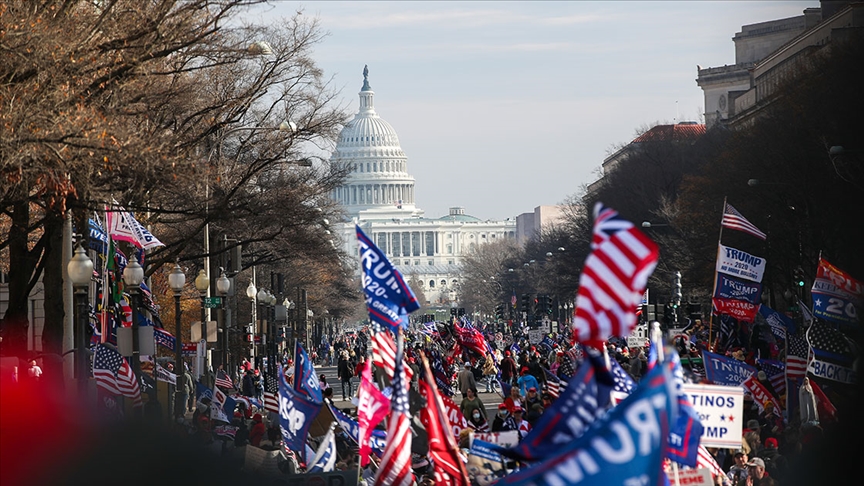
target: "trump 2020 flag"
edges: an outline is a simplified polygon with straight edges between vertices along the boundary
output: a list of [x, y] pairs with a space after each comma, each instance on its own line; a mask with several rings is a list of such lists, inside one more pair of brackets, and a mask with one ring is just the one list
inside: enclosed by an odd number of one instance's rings
[[330, 429], [321, 443], [306, 473], [323, 473], [333, 471], [337, 457], [335, 437], [332, 423]]
[[322, 392], [320, 388], [319, 380], [315, 373], [314, 367], [312, 362], [308, 355], [298, 341], [295, 344], [295, 358], [294, 387], [297, 392], [304, 395], [312, 401], [320, 404], [323, 400]]
[[322, 406], [321, 402], [314, 402], [310, 399], [298, 393], [287, 383], [284, 374], [280, 370], [279, 374], [279, 410], [281, 433], [286, 447], [299, 454], [302, 460], [306, 460], [305, 442], [310, 425], [319, 412]]
[[392, 329], [394, 334], [399, 327], [407, 329], [408, 323], [407, 314], [419, 309], [419, 304], [414, 294], [400, 273], [391, 263], [383, 252], [365, 235], [358, 225], [356, 231], [360, 253], [360, 261], [363, 275], [362, 280], [368, 311], [371, 319]]
[[562, 445], [560, 454], [524, 470], [507, 476], [495, 484], [544, 485], [579, 485], [583, 486], [618, 485], [657, 485], [662, 475], [662, 464], [671, 424], [676, 422], [676, 394], [669, 368], [665, 366], [658, 366], [649, 372], [635, 391], [600, 419], [592, 424], [584, 434], [569, 445]]

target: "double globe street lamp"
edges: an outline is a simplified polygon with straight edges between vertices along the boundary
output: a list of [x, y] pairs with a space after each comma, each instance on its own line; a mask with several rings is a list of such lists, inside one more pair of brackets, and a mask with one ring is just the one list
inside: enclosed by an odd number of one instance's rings
[[209, 367], [207, 346], [208, 330], [208, 325], [206, 317], [206, 296], [209, 289], [210, 281], [205, 269], [201, 269], [194, 282], [196, 288], [199, 292], [201, 297], [201, 326], [203, 345], [203, 369], [199, 375], [203, 377], [207, 387], [212, 386], [209, 373]]
[[131, 296], [132, 320], [132, 348], [131, 365], [136, 378], [141, 384], [140, 351], [140, 344], [138, 314], [140, 303], [140, 286], [143, 282], [144, 278], [144, 270], [138, 262], [137, 257], [133, 254], [122, 273], [123, 281]]
[[220, 301], [217, 315], [218, 327], [222, 334], [221, 343], [221, 363], [224, 369], [228, 370], [228, 336], [227, 325], [225, 317], [225, 301], [231, 288], [231, 281], [225, 274], [224, 269], [220, 269], [220, 276], [216, 281], [216, 290], [220, 297]]

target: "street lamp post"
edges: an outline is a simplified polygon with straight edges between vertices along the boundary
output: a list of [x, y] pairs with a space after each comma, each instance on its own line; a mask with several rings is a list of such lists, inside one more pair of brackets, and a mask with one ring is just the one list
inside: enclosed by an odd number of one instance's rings
[[251, 322], [249, 335], [250, 341], [250, 360], [254, 361], [255, 355], [254, 350], [255, 324], [255, 314], [257, 290], [253, 282], [251, 280], [250, 283], [246, 290], [247, 299], [249, 297], [251, 304]]
[[[265, 344], [269, 343], [269, 336], [266, 336], [266, 332], [268, 320], [266, 307], [269, 302], [269, 294], [264, 288], [260, 288], [256, 296], [257, 301], [261, 307], [259, 309], [258, 329], [256, 330], [256, 334], [262, 333], [267, 337], [262, 337], [262, 339], [266, 339]], [[256, 364], [256, 368], [261, 369], [260, 357]]]
[[174, 410], [175, 417], [182, 416], [186, 406], [186, 403], [180, 403], [178, 397], [182, 396], [185, 389], [185, 367], [182, 358], [181, 317], [181, 308], [180, 303], [181, 295], [185, 285], [186, 277], [179, 264], [175, 264], [174, 268], [168, 277], [169, 286], [173, 291], [175, 307], [175, 372], [176, 376]]
[[67, 272], [74, 288], [75, 310], [75, 335], [76, 364], [75, 369], [79, 395], [79, 399], [85, 399], [87, 390], [87, 383], [89, 376], [86, 352], [87, 348], [86, 335], [86, 330], [88, 315], [88, 287], [92, 278], [93, 270], [93, 263], [87, 255], [83, 247], [79, 245], [73, 257], [67, 264]]
[[206, 308], [205, 301], [210, 284], [210, 280], [206, 273], [205, 269], [201, 269], [195, 280], [195, 288], [199, 291], [201, 298], [201, 325], [203, 344], [203, 369], [199, 375], [204, 377], [205, 384], [211, 387], [209, 372], [209, 364], [207, 347], [208, 325], [206, 317]]
[[139, 301], [140, 295], [140, 286], [144, 278], [144, 271], [138, 262], [134, 252], [122, 274], [123, 281], [131, 296], [132, 320], [132, 361], [131, 366], [137, 380], [141, 383], [140, 354], [138, 310], [140, 305]]
[[219, 306], [217, 315], [219, 328], [222, 332], [221, 345], [221, 362], [223, 367], [227, 372], [228, 366], [228, 331], [225, 316], [225, 302], [231, 287], [231, 281], [227, 277], [223, 268], [221, 274], [216, 283], [217, 293], [219, 294], [221, 301]]

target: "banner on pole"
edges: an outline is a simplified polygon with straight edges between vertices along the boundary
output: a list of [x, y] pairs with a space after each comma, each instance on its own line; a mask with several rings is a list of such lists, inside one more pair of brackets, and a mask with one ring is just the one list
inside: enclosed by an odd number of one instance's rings
[[761, 283], [765, 271], [766, 261], [764, 258], [752, 255], [746, 252], [720, 244], [719, 249], [716, 267], [716, 271], [729, 275]]
[[703, 431], [700, 442], [701, 446], [724, 448], [739, 448], [741, 444], [743, 416], [743, 388], [737, 387], [710, 385], [684, 384], [683, 391], [687, 395], [703, 426]]

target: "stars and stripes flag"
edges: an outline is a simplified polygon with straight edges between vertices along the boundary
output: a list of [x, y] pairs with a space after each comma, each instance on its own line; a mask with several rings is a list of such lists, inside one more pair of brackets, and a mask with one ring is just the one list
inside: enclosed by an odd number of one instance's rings
[[[407, 486], [413, 483], [413, 475], [411, 467], [411, 444], [412, 440], [411, 419], [409, 412], [408, 380], [404, 372], [404, 367], [400, 367], [394, 370], [392, 385], [394, 390], [391, 402], [391, 413], [388, 424], [387, 433], [387, 443], [374, 479], [374, 485], [401, 486]], [[404, 346], [400, 328], [397, 336], [396, 361], [402, 362], [404, 357]]]
[[[372, 320], [372, 363], [380, 367], [387, 373], [388, 377], [393, 378], [396, 360], [396, 350], [397, 346], [392, 333], [386, 328]], [[413, 370], [400, 359], [409, 382], [413, 376]]]
[[159, 327], [154, 326], [154, 338], [156, 343], [172, 351], [176, 350], [175, 349], [175, 339], [173, 335], [164, 329]]
[[721, 222], [721, 226], [731, 229], [744, 232], [761, 239], [766, 240], [766, 234], [760, 230], [748, 220], [737, 210], [726, 202]]
[[233, 389], [234, 385], [232, 381], [228, 375], [225, 371], [220, 369], [216, 373], [214, 382], [216, 386], [229, 389]]
[[131, 399], [134, 407], [142, 407], [142, 402], [139, 384], [127, 360], [116, 350], [105, 345], [101, 344], [96, 346], [93, 364], [93, 373], [97, 386], [110, 393], [124, 396]]
[[780, 395], [786, 394], [786, 382], [785, 365], [782, 363], [777, 361], [764, 359], [757, 359], [756, 362], [760, 370], [764, 371], [775, 391]]
[[719, 465], [716, 460], [704, 446], [700, 445], [698, 448], [697, 461], [697, 468], [704, 468], [709, 470], [714, 477], [725, 477], [725, 473]]
[[547, 369], [543, 368], [544, 373], [546, 378], [546, 392], [554, 398], [558, 398], [561, 392], [561, 389], [567, 385], [567, 383], [561, 380]]
[[788, 347], [786, 357], [786, 375], [788, 379], [793, 380], [801, 379], [806, 375], [809, 351], [809, 346], [805, 340], [795, 335], [789, 334], [787, 344]]
[[418, 381], [418, 386], [421, 393], [427, 400], [427, 406], [420, 409], [420, 419], [427, 431], [429, 446], [429, 455], [435, 465], [436, 484], [469, 486], [470, 482], [467, 476], [467, 471], [459, 455], [455, 440], [451, 432], [452, 428], [451, 424], [445, 416], [445, 408], [443, 400], [439, 394], [427, 359], [425, 354], [421, 354], [421, 361], [423, 365], [423, 379]]
[[[267, 374], [265, 381], [265, 389], [263, 394], [264, 402], [264, 409], [269, 412], [279, 413], [279, 394], [278, 381], [277, 377]], [[276, 372], [282, 372], [280, 370]]]
[[604, 341], [611, 336], [628, 336], [638, 320], [632, 309], [641, 303], [648, 278], [656, 266], [658, 258], [658, 246], [631, 223], [619, 217], [617, 212], [598, 203], [594, 207], [594, 223], [591, 255], [587, 258], [579, 280], [579, 288], [576, 299], [576, 311], [573, 319], [574, 341], [589, 344], [599, 349]]
[[424, 323], [421, 329], [421, 332], [429, 336], [438, 338], [439, 334], [436, 322], [428, 322]]

